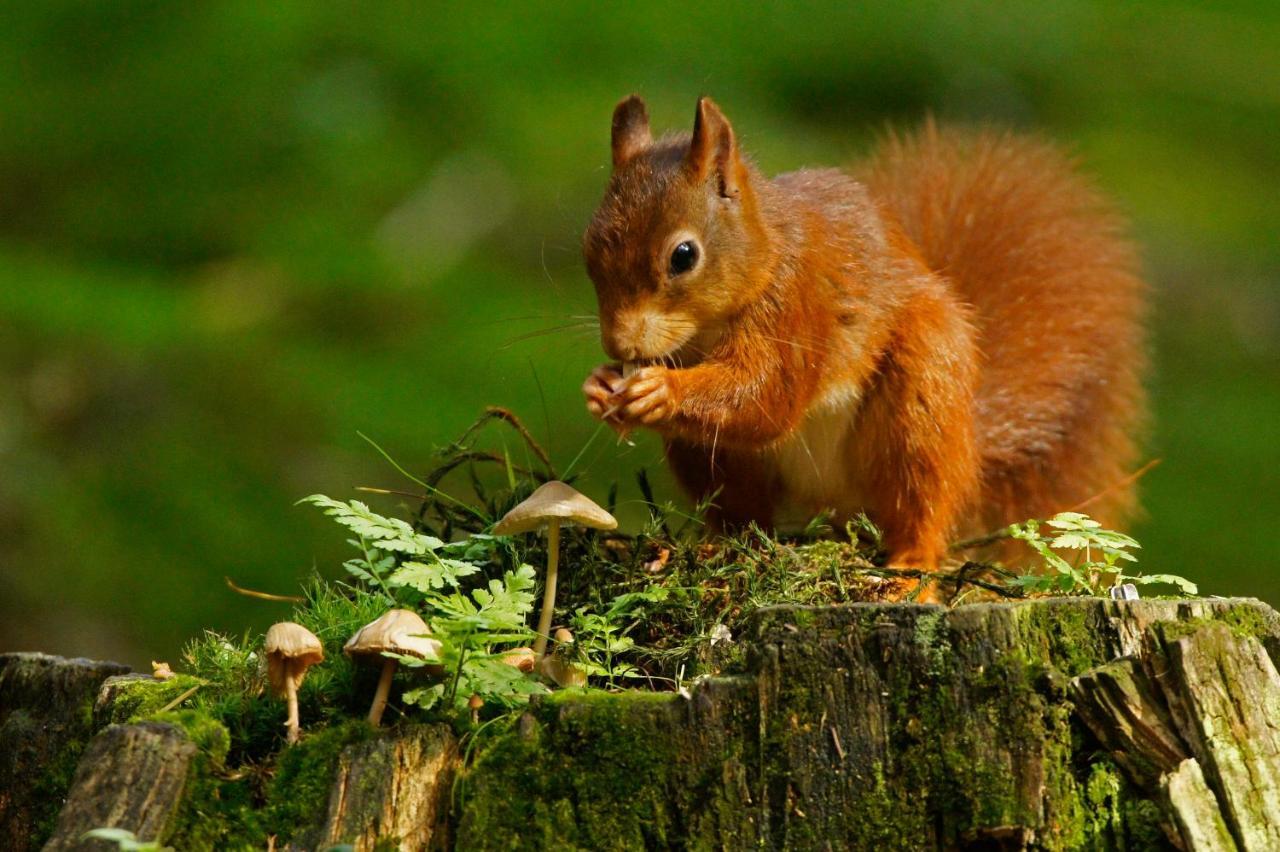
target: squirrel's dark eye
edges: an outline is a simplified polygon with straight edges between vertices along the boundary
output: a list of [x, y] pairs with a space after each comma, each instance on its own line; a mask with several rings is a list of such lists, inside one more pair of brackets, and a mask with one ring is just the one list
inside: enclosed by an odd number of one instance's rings
[[696, 244], [692, 241], [683, 241], [676, 246], [672, 252], [669, 264], [669, 274], [675, 276], [687, 272], [694, 267], [700, 255]]

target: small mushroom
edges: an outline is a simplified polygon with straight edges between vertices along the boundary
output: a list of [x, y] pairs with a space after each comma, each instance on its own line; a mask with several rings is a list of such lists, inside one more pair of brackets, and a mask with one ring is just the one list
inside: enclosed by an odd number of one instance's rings
[[470, 711], [473, 726], [479, 724], [479, 714], [484, 705], [484, 700], [477, 694], [473, 694], [468, 701], [468, 707]]
[[535, 655], [541, 659], [545, 654], [553, 614], [559, 558], [559, 537], [561, 524], [573, 523], [596, 529], [614, 529], [617, 525], [616, 519], [595, 503], [570, 486], [560, 481], [550, 481], [539, 487], [524, 501], [513, 508], [495, 526], [493, 532], [497, 535], [514, 535], [546, 527], [548, 539], [548, 560], [543, 599], [536, 636], [533, 648]]
[[397, 662], [396, 658], [383, 655], [389, 653], [413, 656], [425, 659], [438, 659], [442, 643], [429, 637], [430, 630], [420, 616], [409, 610], [393, 609], [360, 629], [344, 646], [344, 653], [354, 660], [370, 663], [382, 662], [382, 671], [367, 721], [378, 727], [385, 708]]
[[537, 672], [561, 687], [578, 687], [585, 686], [587, 682], [587, 672], [579, 666], [556, 655], [547, 655], [537, 662]]
[[292, 622], [284, 622], [273, 625], [267, 632], [264, 645], [268, 666], [268, 679], [275, 694], [286, 696], [288, 712], [286, 724], [288, 730], [287, 742], [291, 744], [297, 742], [299, 735], [299, 719], [297, 699], [297, 690], [302, 682], [308, 667], [324, 660], [323, 648], [319, 639], [303, 626]]
[[557, 653], [548, 655], [540, 659], [536, 666], [537, 672], [562, 687], [581, 687], [587, 684], [587, 671], [567, 657], [575, 640], [572, 633], [568, 628], [561, 627], [555, 631], [554, 638], [557, 644]]
[[500, 662], [527, 673], [533, 671], [537, 656], [531, 648], [525, 647], [519, 647], [509, 650], [500, 657]]

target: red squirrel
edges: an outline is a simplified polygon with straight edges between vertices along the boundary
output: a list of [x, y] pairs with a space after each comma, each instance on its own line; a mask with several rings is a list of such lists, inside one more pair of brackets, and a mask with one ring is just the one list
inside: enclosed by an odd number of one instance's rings
[[766, 178], [743, 153], [730, 122], [709, 98], [698, 100], [693, 133], [652, 138], [645, 102], [633, 95], [618, 103], [612, 121], [612, 173], [602, 202], [584, 236], [584, 258], [598, 298], [603, 348], [615, 362], [596, 368], [584, 385], [588, 411], [621, 431], [645, 426], [661, 434], [670, 466], [683, 487], [695, 497], [716, 494], [710, 520], [721, 528], [831, 510], [840, 519], [865, 511], [882, 530], [891, 566], [933, 572], [954, 538], [1069, 509], [1090, 498], [1089, 513], [1110, 526], [1118, 526], [1134, 504], [1129, 473], [1143, 416], [1145, 285], [1119, 218], [1060, 152], [1041, 141], [993, 131], [938, 128], [931, 120], [912, 136], [890, 135], [870, 160], [855, 170], [807, 169]]

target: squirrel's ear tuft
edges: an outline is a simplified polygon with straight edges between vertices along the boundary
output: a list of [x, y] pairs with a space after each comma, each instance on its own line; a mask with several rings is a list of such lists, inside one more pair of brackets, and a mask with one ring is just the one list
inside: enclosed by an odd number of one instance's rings
[[693, 134], [689, 151], [686, 157], [686, 167], [696, 180], [703, 180], [714, 174], [718, 177], [720, 194], [727, 198], [734, 198], [739, 195], [745, 175], [732, 126], [716, 104], [710, 98], [701, 97], [697, 104]]
[[638, 96], [633, 94], [619, 102], [613, 113], [611, 138], [613, 168], [617, 168], [629, 160], [642, 150], [650, 145], [652, 141], [647, 110], [644, 101]]

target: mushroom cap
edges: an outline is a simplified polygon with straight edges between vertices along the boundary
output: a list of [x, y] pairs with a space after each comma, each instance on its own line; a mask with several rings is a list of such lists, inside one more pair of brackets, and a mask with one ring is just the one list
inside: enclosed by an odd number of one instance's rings
[[552, 655], [548, 655], [537, 662], [536, 667], [537, 672], [562, 687], [580, 687], [587, 684], [587, 672], [577, 664]]
[[363, 627], [344, 644], [344, 653], [353, 658], [376, 658], [387, 652], [424, 658], [438, 658], [442, 643], [429, 637], [430, 629], [423, 619], [413, 611], [394, 608]]
[[525, 500], [509, 511], [495, 526], [493, 532], [497, 535], [512, 535], [531, 531], [546, 525], [551, 520], [559, 520], [596, 529], [609, 530], [617, 527], [617, 520], [597, 504], [570, 486], [560, 481], [549, 481], [538, 488]]
[[267, 632], [264, 643], [264, 649], [268, 664], [268, 678], [274, 691], [278, 693], [284, 693], [286, 678], [295, 678], [295, 685], [301, 681], [303, 675], [308, 667], [324, 660], [323, 646], [319, 639], [303, 626], [292, 622], [283, 622], [273, 625]]
[[518, 647], [509, 650], [500, 657], [500, 662], [518, 669], [523, 672], [532, 672], [538, 658], [532, 648], [526, 647]]

